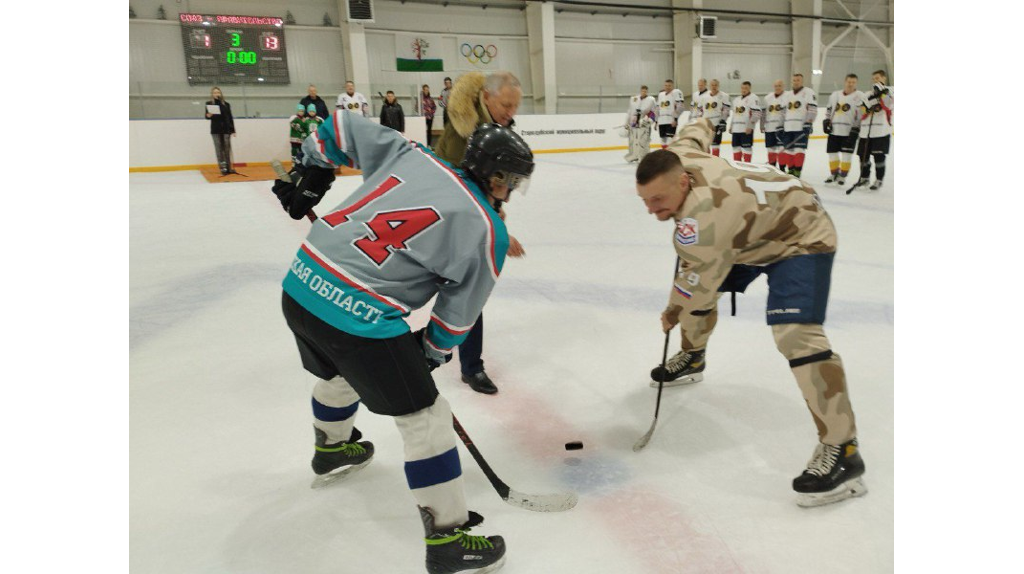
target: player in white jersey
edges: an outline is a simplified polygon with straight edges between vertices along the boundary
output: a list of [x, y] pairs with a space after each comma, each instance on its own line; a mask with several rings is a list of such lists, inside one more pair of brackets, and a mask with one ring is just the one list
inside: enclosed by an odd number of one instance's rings
[[717, 130], [711, 146], [711, 153], [715, 156], [719, 156], [721, 140], [726, 128], [731, 106], [729, 94], [719, 91], [720, 82], [716, 79], [712, 79], [710, 83], [710, 90], [697, 98], [697, 117], [708, 119]]
[[666, 148], [668, 144], [675, 135], [679, 117], [683, 111], [684, 97], [681, 91], [674, 88], [674, 81], [669, 79], [664, 82], [664, 89], [659, 93], [657, 98], [658, 114], [657, 120], [660, 137], [662, 141], [662, 149]]
[[362, 94], [355, 91], [354, 83], [348, 80], [345, 85], [347, 91], [338, 96], [336, 104], [337, 109], [361, 114], [365, 117], [370, 118], [369, 105], [366, 99]]
[[691, 94], [690, 104], [691, 112], [691, 119], [697, 117], [696, 110], [698, 106], [697, 102], [699, 97], [704, 95], [707, 91], [707, 83], [706, 79], [702, 78], [697, 81], [697, 91]]
[[768, 156], [768, 164], [778, 168], [781, 167], [780, 156], [783, 148], [782, 137], [784, 117], [786, 106], [784, 98], [784, 82], [779, 79], [774, 82], [774, 92], [766, 95], [764, 99], [764, 107], [761, 119], [761, 129], [765, 136], [765, 140]]
[[628, 128], [629, 140], [629, 150], [625, 157], [627, 162], [637, 162], [643, 159], [650, 150], [651, 129], [655, 116], [656, 101], [653, 97], [648, 95], [648, 87], [643, 85], [639, 94], [631, 97], [624, 124]]
[[732, 117], [731, 126], [733, 157], [735, 161], [751, 162], [752, 150], [754, 128], [760, 121], [762, 113], [762, 105], [758, 96], [751, 93], [751, 84], [748, 80], [741, 83], [741, 95], [734, 99], [732, 106]]
[[784, 120], [783, 139], [783, 148], [780, 159], [783, 167], [792, 175], [799, 178], [801, 174], [808, 142], [817, 113], [816, 93], [810, 88], [803, 86], [803, 75], [798, 73], [793, 75], [792, 82], [792, 89], [784, 94], [786, 105]]
[[868, 155], [872, 157], [875, 167], [876, 181], [870, 186], [870, 190], [877, 190], [881, 187], [885, 174], [885, 166], [886, 156], [889, 152], [892, 129], [894, 100], [892, 88], [888, 86], [886, 73], [882, 70], [876, 70], [873, 74], [874, 85], [871, 91], [865, 94], [865, 100], [860, 110], [861, 139], [859, 140], [857, 153], [861, 161], [861, 171], [857, 186], [867, 185], [870, 180], [870, 171], [871, 163], [868, 159]]
[[850, 73], [846, 76], [844, 89], [835, 91], [830, 95], [823, 124], [824, 132], [828, 134], [827, 151], [829, 161], [830, 175], [824, 182], [843, 185], [850, 168], [852, 155], [858, 138], [859, 129], [857, 117], [864, 98], [863, 93], [857, 90], [858, 75]]

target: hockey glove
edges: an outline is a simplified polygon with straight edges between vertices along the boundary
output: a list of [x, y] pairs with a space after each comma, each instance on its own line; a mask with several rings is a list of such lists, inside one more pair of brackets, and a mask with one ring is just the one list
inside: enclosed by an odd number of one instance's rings
[[874, 96], [875, 98], [879, 98], [883, 95], [888, 93], [888, 89], [880, 82], [874, 84], [873, 88]]
[[724, 121], [719, 123], [716, 126], [716, 134], [718, 135], [723, 135], [726, 129], [726, 124]]
[[849, 135], [850, 141], [855, 145], [859, 137], [860, 127], [852, 127]]
[[419, 344], [424, 354], [428, 370], [432, 371], [442, 365], [450, 361], [453, 353], [449, 352], [445, 353], [436, 349], [426, 341], [425, 333], [426, 327], [417, 331], [413, 334], [416, 340]]
[[809, 137], [813, 130], [813, 125], [810, 123], [805, 123], [803, 128], [803, 132]]
[[826, 118], [823, 122], [823, 130], [825, 134], [827, 134], [831, 135], [832, 133], [832, 124], [830, 120]]
[[290, 174], [293, 181], [289, 183], [278, 179], [272, 188], [275, 194], [281, 202], [283, 207], [294, 220], [302, 219], [310, 209], [316, 206], [330, 188], [335, 178], [333, 169], [311, 166], [305, 166], [297, 165]]

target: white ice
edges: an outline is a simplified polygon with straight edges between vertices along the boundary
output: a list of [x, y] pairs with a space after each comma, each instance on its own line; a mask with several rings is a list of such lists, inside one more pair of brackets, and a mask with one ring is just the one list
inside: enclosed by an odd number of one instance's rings
[[[487, 517], [476, 533], [505, 535], [509, 549], [505, 573], [871, 573], [892, 571], [894, 558], [893, 449], [893, 155], [883, 189], [845, 195], [843, 189], [818, 183], [828, 176], [823, 141], [814, 140], [803, 177], [816, 186], [839, 231], [826, 331], [845, 365], [866, 466], [866, 497], [808, 510], [797, 506], [789, 482], [803, 469], [816, 443], [815, 426], [763, 319], [767, 287], [761, 278], [739, 300], [735, 318], [723, 297], [718, 327], [710, 343], [704, 383], [664, 391], [657, 431], [647, 449], [635, 454], [630, 448], [651, 424], [657, 391], [648, 387], [648, 372], [662, 357], [659, 315], [669, 291], [674, 256], [670, 223], [657, 223], [634, 194], [633, 171], [618, 151], [541, 155], [530, 193], [507, 206], [509, 228], [527, 250], [526, 259], [510, 259], [485, 311], [485, 368], [501, 390], [495, 397], [476, 394], [459, 380], [458, 360], [434, 372], [437, 385], [492, 466], [516, 490], [539, 493], [573, 490], [581, 497], [575, 510], [558, 514], [531, 513], [502, 503], [464, 448], [460, 451], [470, 507]], [[356, 424], [377, 447], [375, 462], [347, 482], [317, 491], [310, 489], [312, 445], [310, 394], [314, 377], [304, 372], [280, 310], [280, 283], [310, 223], [288, 219], [264, 182], [208, 184], [196, 171], [130, 175], [130, 568], [138, 573], [423, 573], [422, 530], [412, 496], [405, 485], [401, 439], [392, 421], [361, 409]], [[326, 212], [361, 182], [361, 177], [340, 178], [319, 208]], [[566, 452], [563, 444], [581, 440], [585, 450]], [[414, 329], [426, 322], [423, 309], [412, 316]], [[754, 162], [767, 159], [759, 143]]]

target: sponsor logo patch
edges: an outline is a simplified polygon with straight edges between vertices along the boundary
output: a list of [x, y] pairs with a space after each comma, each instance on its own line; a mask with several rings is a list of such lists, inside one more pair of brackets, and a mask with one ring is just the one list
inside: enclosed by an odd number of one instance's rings
[[677, 223], [677, 229], [676, 240], [682, 245], [691, 245], [697, 243], [699, 235], [698, 222], [692, 218], [684, 218]]

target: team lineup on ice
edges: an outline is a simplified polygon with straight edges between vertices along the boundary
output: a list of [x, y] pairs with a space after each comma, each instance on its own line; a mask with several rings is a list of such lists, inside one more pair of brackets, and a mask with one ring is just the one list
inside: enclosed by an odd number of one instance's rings
[[[132, 407], [176, 427], [172, 416], [193, 406], [167, 389], [171, 377], [199, 397], [218, 385], [205, 413], [179, 431], [228, 454], [164, 445], [189, 463], [134, 490], [166, 492], [164, 500], [133, 502], [132, 512], [158, 514], [176, 524], [206, 514], [173, 501], [206, 501], [238, 515], [172, 529], [171, 546], [198, 548], [192, 556], [168, 558], [178, 571], [418, 572], [437, 574], [505, 570], [520, 572], [802, 572], [839, 559], [832, 571], [873, 572], [892, 562], [892, 165], [890, 151], [892, 90], [878, 71], [868, 92], [859, 92], [853, 74], [825, 107], [827, 143], [811, 138], [818, 97], [795, 74], [789, 91], [779, 81], [764, 102], [746, 86], [735, 100], [723, 96], [715, 80], [692, 99], [693, 118], [683, 122], [683, 95], [667, 81], [656, 101], [643, 90], [626, 113], [629, 153], [599, 152], [535, 156], [507, 118], [489, 109], [487, 97], [519, 99], [522, 91], [513, 75], [489, 77], [468, 122], [454, 122], [432, 148], [354, 114], [335, 113], [303, 142], [299, 162], [272, 184], [240, 183], [212, 193], [183, 174], [132, 177]], [[487, 305], [490, 365], [509, 381], [494, 395], [471, 393], [447, 364]], [[219, 217], [185, 223], [197, 245], [166, 245], [158, 239], [173, 201], [150, 193], [161, 188], [214, 204]], [[299, 470], [303, 393], [312, 390], [312, 487]], [[159, 356], [189, 352], [189, 365], [158, 369]], [[132, 464], [148, 476], [160, 457], [133, 452]], [[132, 555], [160, 556], [157, 539], [145, 537]], [[219, 497], [245, 471], [240, 499]], [[362, 170], [362, 177], [335, 178], [339, 165]], [[720, 157], [725, 130], [732, 134], [732, 158]], [[768, 136], [763, 152], [753, 141], [755, 126]], [[313, 387], [296, 388], [302, 365]], [[861, 174], [848, 190], [844, 180], [854, 166]], [[512, 256], [515, 235], [529, 255]], [[663, 149], [650, 150], [654, 124]], [[145, 430], [147, 438], [163, 443], [161, 431]], [[232, 289], [217, 291], [226, 276], [234, 277]], [[209, 469], [212, 481], [196, 477], [195, 468]]]

